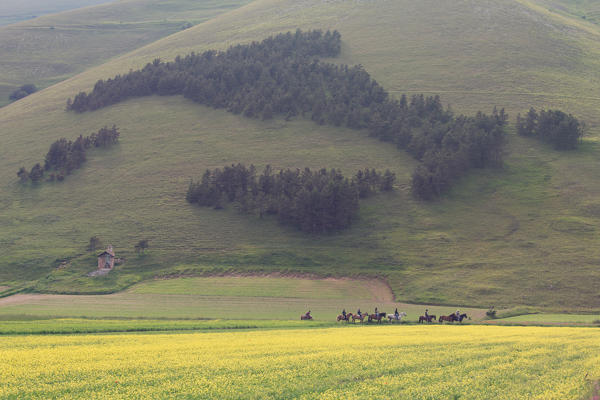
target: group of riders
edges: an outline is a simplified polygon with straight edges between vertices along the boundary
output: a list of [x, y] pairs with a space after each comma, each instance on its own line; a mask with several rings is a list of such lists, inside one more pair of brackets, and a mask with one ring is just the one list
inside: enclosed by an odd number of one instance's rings
[[[343, 320], [349, 320], [349, 317], [353, 314], [348, 314], [345, 309], [343, 309], [341, 315], [343, 316]], [[396, 307], [394, 314], [395, 319], [399, 319], [400, 313], [399, 313], [397, 308]], [[362, 318], [363, 314], [359, 308], [357, 311], [356, 315], [357, 315]], [[375, 315], [380, 315], [380, 314], [377, 307], [375, 307], [374, 314]]]
[[[355, 314], [347, 313], [344, 308], [341, 313], [338, 317], [338, 321], [342, 320], [349, 321], [351, 317], [356, 316], [362, 321], [365, 316], [371, 317], [367, 314], [363, 314], [359, 308]], [[461, 314], [459, 309], [456, 312], [447, 316], [444, 320], [452, 322], [457, 321], [461, 323], [466, 314]], [[424, 315], [420, 317], [419, 322], [431, 322], [436, 319], [436, 315], [430, 315], [428, 309], [426, 309]], [[397, 307], [393, 315], [387, 315], [391, 319], [400, 320], [400, 314]], [[385, 316], [385, 313], [380, 313], [376, 306], [373, 314], [376, 318], [381, 319], [381, 316]], [[301, 319], [312, 319], [311, 311], [310, 310], [302, 316], [301, 315]], [[403, 316], [406, 316], [406, 313], [402, 313]], [[371, 319], [369, 317], [369, 322]], [[442, 318], [439, 319], [442, 321]]]

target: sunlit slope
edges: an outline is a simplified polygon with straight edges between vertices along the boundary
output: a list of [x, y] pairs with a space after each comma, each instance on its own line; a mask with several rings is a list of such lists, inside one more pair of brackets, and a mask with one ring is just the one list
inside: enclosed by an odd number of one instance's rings
[[[205, 267], [277, 269], [346, 275], [366, 274], [387, 276], [399, 300], [476, 305], [530, 304], [553, 307], [600, 308], [598, 260], [600, 256], [596, 227], [600, 216], [599, 185], [597, 181], [598, 147], [590, 141], [579, 152], [557, 153], [535, 142], [512, 137], [505, 170], [474, 172], [443, 199], [434, 203], [416, 203], [406, 188], [415, 162], [407, 155], [360, 132], [319, 126], [303, 120], [261, 122], [198, 106], [178, 97], [136, 99], [91, 113], [77, 114], [64, 112], [65, 100], [81, 90], [89, 90], [96, 80], [139, 67], [157, 57], [166, 59], [195, 50], [220, 48], [296, 28], [336, 28], [343, 34], [342, 62], [361, 64], [390, 90], [439, 92], [459, 112], [504, 105], [512, 114], [531, 105], [562, 108], [594, 122], [598, 81], [592, 78], [600, 52], [594, 31], [582, 29], [513, 1], [374, 1], [368, 2], [259, 0], [107, 63], [0, 110], [0, 149], [0, 211], [0, 284], [42, 279], [34, 285], [39, 290], [79, 291], [122, 288], [142, 278], [164, 272], [183, 262], [180, 273], [193, 273]], [[314, 238], [278, 226], [274, 220], [249, 218], [235, 212], [196, 208], [183, 201], [190, 177], [199, 177], [204, 170], [235, 162], [279, 167], [337, 167], [349, 174], [362, 167], [389, 168], [398, 174], [399, 184], [394, 194], [378, 196], [362, 204], [361, 219], [351, 230], [336, 235]], [[51, 142], [60, 137], [74, 138], [115, 122], [122, 130], [121, 144], [112, 150], [92, 152], [83, 168], [59, 184], [44, 184], [36, 189], [17, 184], [16, 169], [41, 161]], [[118, 273], [96, 281], [83, 275], [94, 267], [95, 259], [78, 257], [65, 269], [54, 271], [53, 259], [81, 255], [91, 235], [98, 235], [129, 259]], [[132, 247], [142, 237], [150, 240], [149, 254], [139, 259]]]
[[102, 64], [114, 57], [128, 52], [188, 27], [205, 21], [218, 15], [248, 3], [251, 0], [121, 0], [113, 3], [45, 16], [29, 21], [0, 28], [0, 106], [7, 103], [9, 93], [17, 87], [31, 83], [41, 87], [45, 87], [79, 73], [92, 66]]

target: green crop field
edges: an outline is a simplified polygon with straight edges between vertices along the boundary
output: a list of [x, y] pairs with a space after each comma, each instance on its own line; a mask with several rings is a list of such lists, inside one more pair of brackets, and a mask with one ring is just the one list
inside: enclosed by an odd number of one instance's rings
[[[43, 293], [107, 293], [125, 289], [140, 281], [166, 275], [201, 275], [238, 272], [269, 273], [274, 271], [321, 276], [378, 277], [387, 281], [398, 301], [431, 304], [455, 304], [479, 307], [529, 305], [543, 309], [600, 310], [599, 238], [596, 232], [600, 216], [600, 186], [596, 174], [600, 153], [598, 131], [600, 30], [595, 24], [547, 9], [542, 3], [512, 0], [439, 2], [406, 0], [361, 2], [302, 0], [257, 0], [90, 69], [63, 82], [0, 109], [0, 248], [0, 284]], [[199, 106], [179, 97], [155, 97], [130, 100], [95, 112], [76, 114], [64, 111], [66, 99], [93, 86], [96, 80], [138, 68], [157, 57], [167, 59], [192, 51], [222, 48], [298, 28], [339, 29], [343, 42], [341, 58], [331, 61], [362, 65], [391, 93], [437, 93], [458, 112], [489, 111], [495, 105], [506, 108], [512, 117], [530, 107], [558, 107], [587, 121], [589, 136], [578, 151], [560, 153], [532, 140], [515, 137], [511, 127], [503, 169], [474, 171], [437, 202], [416, 202], [407, 189], [416, 160], [356, 130], [318, 126], [304, 119], [258, 121]], [[218, 211], [188, 205], [183, 198], [190, 178], [198, 178], [205, 169], [240, 162], [277, 168], [336, 167], [348, 174], [365, 167], [389, 168], [399, 176], [396, 191], [362, 202], [359, 222], [341, 234], [313, 237], [279, 226], [273, 218], [245, 217], [232, 208]], [[17, 183], [16, 170], [43, 160], [51, 141], [86, 135], [114, 122], [122, 132], [120, 144], [111, 150], [92, 150], [84, 167], [60, 183], [46, 183], [36, 187]], [[97, 235], [127, 261], [106, 277], [90, 278], [85, 275], [95, 269], [96, 259], [84, 250], [90, 237]], [[151, 244], [146, 254], [137, 257], [132, 248], [142, 238]]]
[[[72, 76], [85, 70], [189, 27], [206, 21], [218, 15], [246, 4], [251, 0], [170, 0], [166, 1], [144, 0], [124, 0], [102, 5], [45, 16], [21, 23], [0, 27], [0, 106], [7, 104], [9, 94], [16, 88], [24, 84], [34, 84], [41, 89]], [[2, 25], [2, 12], [7, 13], [9, 8], [0, 8], [0, 25]], [[12, 10], [17, 11], [20, 6], [14, 6]], [[44, 3], [37, 6], [44, 10]], [[79, 7], [91, 4], [80, 3]], [[35, 4], [28, 5], [35, 9]]]
[[230, 330], [307, 328], [330, 327], [336, 323], [329, 321], [309, 321], [245, 320], [169, 320], [137, 319], [98, 319], [76, 318], [61, 318], [33, 319], [23, 316], [18, 319], [14, 317], [5, 320], [3, 315], [0, 319], [0, 335], [25, 335], [38, 334], [42, 335], [59, 334], [79, 334], [121, 332], [156, 332], [165, 331], [169, 332], [186, 331], [219, 331]]
[[7, 366], [0, 370], [0, 398], [151, 398], [290, 399], [406, 399], [583, 399], [592, 392], [591, 382], [600, 374], [597, 346], [600, 332], [596, 329], [474, 326], [373, 326], [349, 328], [264, 330], [165, 334], [46, 335], [6, 336], [0, 342], [0, 356]]

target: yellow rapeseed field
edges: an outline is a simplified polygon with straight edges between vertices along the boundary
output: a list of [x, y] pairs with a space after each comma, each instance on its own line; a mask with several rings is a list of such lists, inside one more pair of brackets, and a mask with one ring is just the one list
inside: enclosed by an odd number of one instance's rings
[[132, 399], [155, 398], [344, 399], [581, 399], [589, 389], [587, 378], [600, 376], [600, 330], [591, 328], [513, 327], [482, 326], [372, 326], [313, 329], [262, 330], [201, 333], [72, 335], [47, 336], [37, 335], [0, 337], [0, 398], [39, 398]]

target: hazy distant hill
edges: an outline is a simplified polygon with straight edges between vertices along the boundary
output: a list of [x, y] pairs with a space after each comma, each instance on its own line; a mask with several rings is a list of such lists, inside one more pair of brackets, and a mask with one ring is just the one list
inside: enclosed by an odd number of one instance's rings
[[[116, 2], [45, 16], [21, 23], [0, 27], [0, 107], [8, 103], [8, 95], [16, 88], [24, 84], [33, 84], [43, 88], [72, 76], [92, 66], [101, 64], [112, 58], [128, 52], [176, 32], [248, 3], [249, 0], [122, 0]], [[23, 2], [18, 5], [9, 0], [16, 11], [29, 6], [47, 7], [74, 6], [76, 2], [80, 7], [106, 2], [101, 0], [44, 2]], [[0, 26], [3, 14], [12, 8], [2, 2], [0, 6]]]
[[[365, 274], [386, 276], [400, 300], [477, 305], [529, 304], [559, 308], [600, 308], [599, 242], [597, 228], [600, 217], [597, 134], [600, 81], [597, 76], [600, 51], [599, 30], [593, 23], [548, 11], [547, 6], [522, 0], [388, 1], [258, 0], [127, 54], [1, 109], [0, 157], [0, 285], [30, 281], [39, 290], [72, 291], [114, 290], [146, 277], [173, 271], [185, 273], [207, 269], [270, 269], [351, 275]], [[537, 142], [511, 135], [504, 169], [472, 173], [441, 200], [431, 203], [416, 202], [407, 190], [414, 159], [357, 131], [320, 126], [300, 118], [262, 122], [199, 106], [178, 97], [155, 97], [129, 101], [83, 115], [65, 112], [65, 100], [81, 90], [89, 90], [97, 80], [140, 67], [158, 57], [166, 60], [191, 51], [217, 49], [297, 28], [338, 29], [342, 35], [342, 57], [331, 61], [363, 65], [382, 85], [394, 93], [437, 93], [458, 112], [490, 111], [494, 105], [505, 107], [512, 117], [530, 107], [562, 108], [588, 122], [591, 135], [577, 152], [559, 153]], [[239, 162], [277, 168], [334, 167], [350, 172], [366, 167], [393, 170], [400, 181], [394, 193], [365, 201], [358, 224], [345, 233], [314, 238], [279, 226], [273, 219], [248, 218], [232, 209], [219, 211], [191, 206], [183, 199], [190, 177], [198, 178], [205, 169]], [[91, 154], [85, 166], [63, 182], [32, 188], [17, 183], [16, 170], [41, 160], [51, 142], [60, 137], [74, 138], [114, 123], [122, 129], [121, 143], [116, 149]], [[94, 267], [94, 259], [83, 255], [88, 238], [96, 234], [129, 259], [118, 273], [96, 281], [84, 275]], [[134, 244], [145, 237], [151, 244], [146, 256], [138, 258], [133, 251]], [[74, 257], [69, 267], [55, 271], [55, 259]]]
[[34, 18], [42, 15], [90, 6], [110, 2], [115, 0], [29, 0], [25, 1], [19, 0], [3, 0], [0, 4], [0, 26], [15, 23], [20, 21]]

